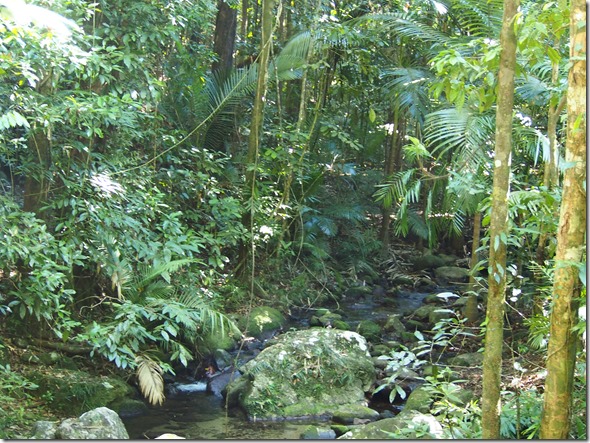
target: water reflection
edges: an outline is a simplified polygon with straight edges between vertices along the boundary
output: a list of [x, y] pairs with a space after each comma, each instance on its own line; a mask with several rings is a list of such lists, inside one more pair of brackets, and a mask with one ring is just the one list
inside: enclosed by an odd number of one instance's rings
[[202, 392], [181, 393], [172, 398], [168, 399], [162, 407], [150, 407], [148, 413], [135, 417], [131, 417], [123, 419], [131, 439], [152, 439], [164, 433], [173, 433], [188, 439], [203, 440], [238, 439], [252, 439], [256, 440], [273, 439], [299, 439], [304, 430], [310, 425], [317, 422], [306, 421], [296, 422], [249, 422], [241, 411], [233, 409], [226, 413], [223, 398]]

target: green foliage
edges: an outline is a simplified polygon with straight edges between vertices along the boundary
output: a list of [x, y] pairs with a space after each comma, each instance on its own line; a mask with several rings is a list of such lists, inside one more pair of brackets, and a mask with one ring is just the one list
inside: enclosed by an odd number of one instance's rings
[[54, 331], [59, 337], [66, 337], [77, 323], [72, 321], [69, 306], [74, 292], [71, 288], [71, 275], [73, 266], [82, 264], [83, 255], [67, 244], [57, 239], [47, 230], [47, 226], [31, 213], [24, 212], [10, 200], [0, 196], [0, 216], [4, 222], [0, 225], [0, 236], [3, 246], [0, 250], [0, 280], [2, 311], [5, 316], [15, 312], [22, 320], [32, 319], [43, 320], [51, 324]]
[[393, 373], [387, 378], [385, 383], [379, 386], [373, 391], [373, 395], [387, 388], [391, 389], [389, 400], [392, 404], [398, 395], [401, 399], [406, 399], [406, 393], [403, 389], [397, 382], [402, 375], [405, 368], [415, 370], [427, 362], [421, 359], [413, 352], [406, 347], [401, 345], [398, 351], [392, 350], [389, 355], [384, 355], [377, 357], [381, 360], [387, 360], [387, 366], [386, 370]]
[[534, 388], [529, 390], [512, 392], [512, 391], [503, 392], [502, 399], [502, 408], [500, 416], [500, 436], [504, 439], [514, 439], [525, 438], [532, 439], [538, 437], [538, 433], [540, 429], [540, 420], [543, 403], [542, 395]]
[[452, 372], [449, 368], [445, 368], [435, 376], [424, 377], [426, 381], [424, 388], [433, 395], [434, 401], [431, 409], [431, 413], [436, 416], [441, 423], [446, 434], [446, 438], [455, 439], [477, 439], [481, 438], [481, 410], [476, 400], [471, 400], [467, 403], [459, 396], [463, 391], [461, 384], [466, 380], [449, 380]]
[[13, 371], [8, 363], [5, 365], [0, 365], [0, 373], [2, 376], [2, 381], [0, 384], [0, 397], [2, 402], [11, 401], [15, 398], [23, 400], [22, 399], [30, 397], [29, 391], [33, 391], [40, 387], [19, 373]]
[[476, 336], [469, 331], [465, 325], [467, 318], [461, 319], [454, 317], [440, 320], [433, 326], [432, 331], [427, 331], [433, 335], [427, 338], [420, 331], [416, 331], [415, 335], [418, 339], [418, 343], [413, 349], [417, 356], [429, 355], [430, 359], [436, 358], [436, 363], [440, 359], [444, 352], [454, 347], [460, 349], [463, 341], [470, 337]]

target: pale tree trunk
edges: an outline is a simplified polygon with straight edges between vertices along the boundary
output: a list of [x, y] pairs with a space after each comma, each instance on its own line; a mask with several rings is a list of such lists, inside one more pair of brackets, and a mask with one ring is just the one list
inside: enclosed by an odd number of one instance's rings
[[[38, 128], [42, 125], [36, 125], [30, 130], [32, 132], [28, 141], [28, 147], [32, 151], [34, 160], [34, 169], [28, 172], [25, 179], [25, 183], [23, 207], [24, 211], [35, 212], [36, 216], [43, 219], [42, 208], [47, 202], [50, 185], [50, 169], [52, 162], [50, 125], [46, 128]], [[48, 95], [52, 93], [54, 76], [51, 69], [37, 87], [37, 91], [42, 95]]]
[[464, 316], [467, 318], [467, 322], [472, 325], [477, 323], [479, 319], [478, 304], [477, 294], [475, 292], [476, 287], [475, 270], [479, 260], [477, 249], [479, 249], [482, 214], [477, 208], [473, 218], [473, 231], [472, 246], [470, 264], [470, 269], [471, 271], [469, 281], [469, 290], [473, 292], [468, 297], [467, 302], [463, 311]]
[[510, 188], [511, 152], [512, 138], [512, 118], [514, 95], [514, 78], [516, 63], [516, 37], [514, 29], [514, 21], [519, 5], [519, 0], [504, 0], [503, 22], [500, 39], [501, 50], [498, 77], [498, 90], [496, 120], [495, 151], [490, 230], [489, 277], [488, 282], [489, 286], [486, 315], [487, 319], [483, 366], [482, 419], [482, 438], [487, 439], [498, 439], [500, 432], [500, 397], [505, 293], [506, 287], [506, 249], [509, 232], [508, 217], [508, 199]]
[[572, 0], [570, 16], [570, 59], [571, 65], [568, 81], [567, 106], [568, 117], [565, 161], [568, 166], [564, 173], [561, 208], [557, 236], [557, 246], [552, 299], [553, 303], [550, 326], [550, 335], [546, 365], [547, 371], [544, 393], [544, 404], [540, 432], [541, 439], [567, 439], [571, 423], [573, 379], [576, 354], [576, 337], [572, 330], [577, 321], [577, 300], [580, 295], [581, 285], [579, 278], [579, 267], [585, 247], [586, 223], [586, 194], [584, 186], [586, 178], [586, 11], [585, 1], [581, 0]]
[[[263, 0], [262, 7], [262, 19], [261, 50], [258, 62], [258, 76], [256, 92], [253, 107], [246, 163], [245, 182], [245, 194], [249, 197], [250, 201], [242, 218], [243, 225], [251, 231], [253, 219], [256, 179], [256, 172], [260, 139], [263, 125], [265, 98], [268, 82], [268, 66], [270, 57], [272, 42], [274, 0]], [[254, 244], [252, 239], [249, 246], [244, 243], [240, 247], [240, 255], [236, 273], [243, 276], [248, 266], [248, 258], [254, 254]]]
[[[386, 144], [384, 167], [384, 180], [389, 179], [391, 175], [400, 170], [401, 166], [401, 155], [405, 134], [405, 126], [403, 118], [400, 119], [399, 112], [397, 109], [392, 112], [390, 116], [392, 127], [386, 140]], [[382, 216], [380, 232], [381, 248], [381, 253], [385, 258], [389, 252], [391, 218], [393, 214], [393, 206], [386, 207], [382, 206]]]
[[[548, 113], [547, 135], [549, 142], [549, 158], [545, 164], [544, 173], [544, 185], [548, 191], [559, 186], [559, 172], [558, 165], [559, 151], [557, 145], [557, 128], [560, 116], [565, 106], [567, 96], [564, 94], [555, 105], [550, 102]], [[539, 237], [536, 255], [536, 260], [538, 264], [543, 265], [546, 255], [546, 245], [550, 235], [546, 230], [545, 226], [541, 224], [541, 232]], [[552, 82], [555, 87], [558, 83], [559, 69], [559, 65], [554, 62], [552, 70]]]

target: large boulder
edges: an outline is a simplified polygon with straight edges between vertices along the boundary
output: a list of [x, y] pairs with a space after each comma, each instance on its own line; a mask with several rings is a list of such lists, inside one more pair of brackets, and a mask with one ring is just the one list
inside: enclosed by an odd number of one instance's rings
[[278, 336], [272, 345], [266, 348], [240, 369], [243, 374], [241, 378], [231, 383], [227, 388], [227, 394], [230, 405], [242, 405], [250, 419], [281, 419], [301, 417], [329, 417], [342, 406], [349, 404], [366, 405], [365, 392], [369, 390], [375, 378], [375, 370], [369, 355], [365, 338], [355, 332], [321, 328], [313, 328], [306, 330], [292, 331]]
[[354, 428], [342, 435], [339, 439], [369, 439], [373, 440], [398, 439], [438, 439], [443, 438], [443, 430], [441, 425], [432, 414], [424, 414], [414, 410], [404, 410], [395, 417], [381, 420]]
[[100, 407], [87, 412], [83, 414], [78, 418], [72, 418], [64, 420], [58, 427], [55, 435], [56, 439], [75, 439], [79, 440], [92, 439], [129, 439], [129, 436], [123, 423], [117, 413], [105, 407]]

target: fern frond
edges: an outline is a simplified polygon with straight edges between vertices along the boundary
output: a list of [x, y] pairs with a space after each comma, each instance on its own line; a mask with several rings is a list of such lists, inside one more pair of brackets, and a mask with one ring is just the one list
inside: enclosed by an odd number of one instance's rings
[[145, 355], [138, 355], [135, 360], [137, 367], [136, 373], [140, 390], [142, 394], [152, 405], [162, 405], [165, 399], [164, 388], [164, 384], [162, 374], [162, 370], [157, 362]]

